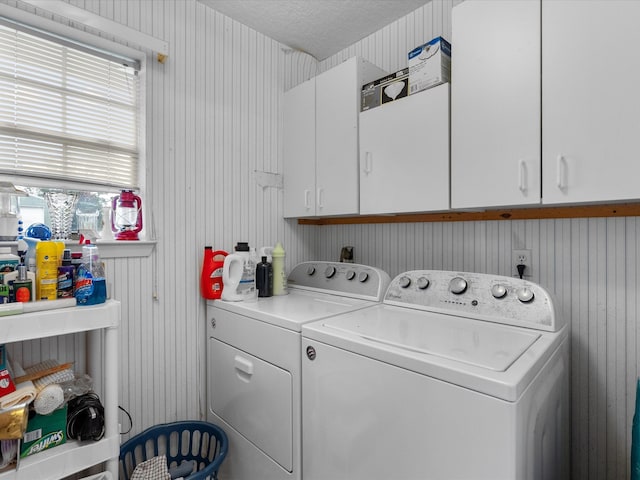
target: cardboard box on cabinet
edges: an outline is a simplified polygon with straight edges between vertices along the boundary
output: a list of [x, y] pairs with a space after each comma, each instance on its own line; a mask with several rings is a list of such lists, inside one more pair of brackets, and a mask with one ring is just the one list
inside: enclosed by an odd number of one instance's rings
[[405, 68], [396, 72], [363, 85], [361, 93], [361, 111], [365, 111], [395, 100], [408, 96], [408, 85], [409, 69]]
[[425, 44], [417, 47], [408, 53], [409, 77], [409, 95], [413, 94], [443, 83], [449, 82], [451, 78], [451, 46], [448, 41], [441, 37], [437, 37]]

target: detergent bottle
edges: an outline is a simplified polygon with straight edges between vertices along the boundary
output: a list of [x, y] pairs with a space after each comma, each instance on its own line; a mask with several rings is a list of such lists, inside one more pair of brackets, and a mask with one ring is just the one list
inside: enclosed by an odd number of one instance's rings
[[287, 277], [285, 270], [285, 251], [281, 243], [278, 241], [272, 252], [273, 286], [273, 295], [275, 296], [288, 294]]
[[213, 251], [212, 246], [205, 246], [203, 263], [201, 273], [201, 282], [200, 284], [202, 297], [206, 299], [220, 299], [223, 289], [223, 275], [224, 259], [228, 254], [225, 250]]
[[225, 257], [223, 267], [223, 288], [221, 298], [227, 301], [255, 301], [257, 297], [255, 278], [256, 265], [251, 254], [250, 248], [247, 242], [238, 242], [235, 248], [235, 253], [230, 254]]

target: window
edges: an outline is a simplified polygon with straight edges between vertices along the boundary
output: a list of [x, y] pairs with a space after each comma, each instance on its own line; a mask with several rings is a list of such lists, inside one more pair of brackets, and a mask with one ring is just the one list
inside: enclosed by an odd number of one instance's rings
[[140, 190], [139, 129], [140, 125], [139, 88], [140, 63], [5, 19], [0, 19], [0, 179], [25, 187], [32, 197], [19, 197], [18, 201], [30, 218], [41, 218], [45, 224], [49, 217], [42, 199], [44, 192], [50, 189], [72, 191], [85, 200], [78, 205], [94, 205], [98, 210], [109, 205], [109, 194], [114, 195], [123, 189]]

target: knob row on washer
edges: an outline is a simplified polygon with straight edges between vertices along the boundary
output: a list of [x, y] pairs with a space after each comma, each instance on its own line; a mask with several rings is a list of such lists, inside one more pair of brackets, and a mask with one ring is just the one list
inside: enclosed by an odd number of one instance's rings
[[[454, 294], [459, 295], [464, 293], [468, 287], [468, 282], [463, 278], [458, 276], [452, 279], [449, 284], [449, 291]], [[533, 292], [530, 288], [524, 287], [516, 290], [516, 296], [520, 302], [527, 303], [532, 302], [535, 296]], [[507, 294], [507, 287], [501, 284], [494, 284], [491, 289], [492, 296], [497, 299], [504, 298]], [[423, 290], [428, 288], [430, 284], [429, 280], [425, 277], [422, 276], [417, 279], [416, 283], [419, 289]], [[398, 283], [400, 287], [406, 289], [411, 285], [412, 281], [410, 277], [406, 276], [399, 277]]]
[[[326, 278], [333, 278], [337, 271], [334, 266], [329, 266], [325, 268], [324, 274]], [[357, 277], [359, 282], [364, 283], [369, 279], [369, 274], [366, 272], [360, 272]], [[347, 280], [353, 280], [356, 276], [356, 272], [353, 270], [349, 270], [346, 274]], [[316, 273], [316, 268], [313, 266], [309, 266], [306, 271], [307, 275], [311, 276]]]

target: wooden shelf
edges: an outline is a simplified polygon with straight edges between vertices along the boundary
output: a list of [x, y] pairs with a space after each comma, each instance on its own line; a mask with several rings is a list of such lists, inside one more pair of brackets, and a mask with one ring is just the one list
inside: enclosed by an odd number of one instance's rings
[[370, 216], [360, 216], [321, 218], [298, 218], [298, 224], [305, 225], [335, 225], [358, 224], [403, 223], [432, 222], [480, 221], [539, 219], [613, 217], [640, 216], [640, 202], [631, 203], [573, 206], [520, 208], [474, 211], [450, 211], [434, 213], [424, 213]]

